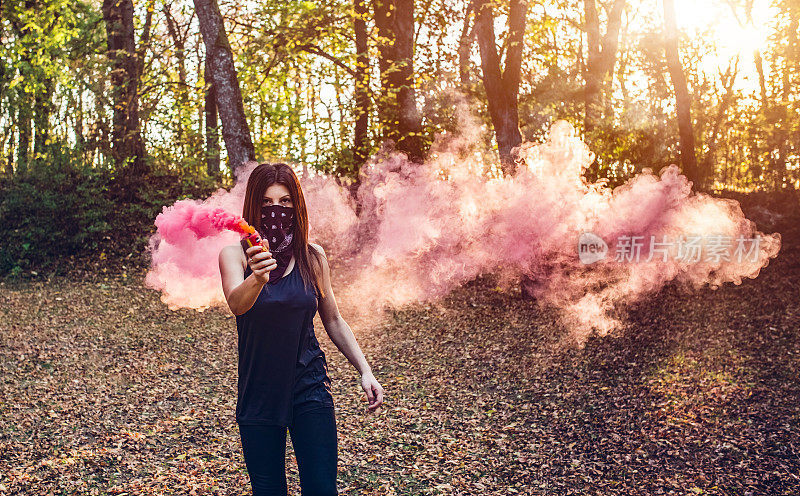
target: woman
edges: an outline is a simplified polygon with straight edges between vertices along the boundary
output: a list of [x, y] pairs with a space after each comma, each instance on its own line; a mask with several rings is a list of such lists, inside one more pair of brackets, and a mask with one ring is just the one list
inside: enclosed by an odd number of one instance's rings
[[236, 319], [238, 338], [238, 394], [236, 411], [245, 461], [254, 495], [286, 495], [287, 489], [284, 460], [288, 427], [297, 460], [303, 496], [337, 494], [336, 482], [338, 441], [326, 359], [315, 336], [313, 318], [317, 311], [331, 340], [361, 374], [361, 384], [368, 398], [368, 411], [375, 411], [383, 402], [383, 390], [373, 374], [349, 326], [340, 315], [331, 286], [330, 270], [323, 248], [308, 242], [309, 225], [304, 197], [297, 177], [289, 165], [262, 163], [254, 169], [247, 182], [243, 211], [244, 220], [256, 227], [269, 247], [269, 252], [257, 247], [227, 246], [219, 253], [219, 264], [225, 298]]

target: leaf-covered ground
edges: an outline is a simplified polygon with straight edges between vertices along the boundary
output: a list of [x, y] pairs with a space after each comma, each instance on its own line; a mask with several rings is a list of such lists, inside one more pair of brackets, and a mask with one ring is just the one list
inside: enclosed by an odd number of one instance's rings
[[[493, 287], [490, 279], [477, 280], [439, 301], [388, 312], [369, 328], [350, 322], [388, 397], [377, 414], [367, 414], [357, 375], [316, 323], [317, 334], [329, 358], [339, 434], [339, 486], [341, 495], [482, 494], [653, 494], [800, 494], [800, 236], [789, 228], [780, 255], [754, 280], [684, 295], [670, 286], [627, 311], [623, 328], [616, 335], [591, 338], [582, 349], [558, 347], [565, 330], [554, 324], [555, 312]], [[236, 324], [225, 309], [169, 311], [156, 293], [142, 286], [143, 271], [104, 260], [87, 273], [0, 284], [0, 494], [250, 494], [234, 413], [236, 397]], [[287, 462], [291, 492], [299, 494], [296, 464], [288, 442]]]

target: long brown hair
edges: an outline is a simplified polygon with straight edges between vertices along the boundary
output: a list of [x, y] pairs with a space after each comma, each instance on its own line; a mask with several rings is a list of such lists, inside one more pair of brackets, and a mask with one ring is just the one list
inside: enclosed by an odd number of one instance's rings
[[261, 209], [265, 191], [271, 184], [278, 183], [284, 185], [289, 191], [294, 210], [293, 251], [296, 265], [299, 270], [306, 289], [313, 283], [320, 298], [325, 298], [321, 282], [321, 254], [311, 247], [308, 240], [309, 226], [307, 210], [303, 193], [298, 179], [292, 168], [284, 163], [261, 163], [251, 172], [247, 183], [242, 216], [249, 225], [256, 227], [261, 225]]

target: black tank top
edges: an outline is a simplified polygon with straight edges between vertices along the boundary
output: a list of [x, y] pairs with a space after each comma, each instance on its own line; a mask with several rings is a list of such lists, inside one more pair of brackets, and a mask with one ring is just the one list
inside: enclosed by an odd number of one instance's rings
[[[315, 336], [313, 319], [317, 311], [317, 294], [315, 286], [306, 289], [296, 263], [289, 274], [281, 278], [276, 284], [265, 284], [251, 309], [236, 318], [238, 341], [238, 393], [235, 417], [238, 424], [290, 425], [294, 414], [321, 406], [333, 406], [325, 356]], [[244, 273], [245, 278], [252, 272], [248, 264]]]

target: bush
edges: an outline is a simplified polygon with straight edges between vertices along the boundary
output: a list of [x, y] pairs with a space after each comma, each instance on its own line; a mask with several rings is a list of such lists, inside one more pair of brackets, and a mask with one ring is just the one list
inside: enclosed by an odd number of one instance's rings
[[156, 170], [146, 180], [146, 185], [137, 194], [138, 200], [134, 202], [114, 201], [114, 215], [109, 220], [113, 233], [113, 239], [103, 239], [99, 247], [110, 256], [126, 257], [130, 253], [136, 254], [135, 260], [142, 263], [148, 262], [140, 256], [145, 254], [150, 235], [155, 231], [154, 220], [166, 205], [170, 205], [178, 200], [190, 198], [205, 199], [220, 187], [215, 179], [204, 176], [198, 178], [190, 175], [184, 175]]
[[62, 261], [65, 256], [80, 254], [96, 249], [100, 240], [110, 232], [111, 227], [107, 218], [113, 207], [104, 194], [108, 180], [107, 173], [82, 164], [81, 160], [68, 150], [54, 148], [48, 155], [47, 159], [32, 161], [26, 172], [0, 182], [0, 235], [3, 241], [0, 247], [0, 274], [14, 274], [37, 267], [48, 268]]
[[72, 256], [78, 262], [85, 257], [90, 261], [99, 259], [100, 252], [105, 252], [107, 260], [136, 254], [131, 263], [147, 263], [146, 250], [148, 238], [155, 228], [153, 222], [164, 206], [185, 198], [206, 198], [224, 184], [224, 179], [162, 171], [158, 167], [146, 178], [141, 180], [141, 187], [135, 196], [138, 200], [130, 202], [120, 200], [112, 171], [94, 168], [83, 160], [80, 153], [56, 144], [46, 157], [31, 162], [26, 172], [0, 180], [0, 276], [15, 275], [33, 270], [61, 272], [66, 267], [65, 258]]

